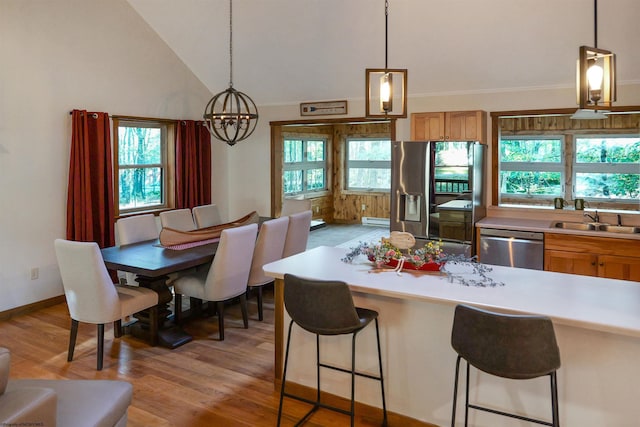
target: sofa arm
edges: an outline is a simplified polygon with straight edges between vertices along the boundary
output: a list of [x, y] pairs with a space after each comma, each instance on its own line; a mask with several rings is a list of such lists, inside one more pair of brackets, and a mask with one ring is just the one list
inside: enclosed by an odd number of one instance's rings
[[27, 387], [8, 391], [0, 396], [0, 425], [4, 426], [23, 425], [36, 425], [46, 427], [56, 427], [57, 395], [52, 389], [35, 387]]
[[0, 397], [4, 393], [6, 388], [9, 376], [10, 364], [10, 354], [9, 350], [3, 347], [0, 347]]

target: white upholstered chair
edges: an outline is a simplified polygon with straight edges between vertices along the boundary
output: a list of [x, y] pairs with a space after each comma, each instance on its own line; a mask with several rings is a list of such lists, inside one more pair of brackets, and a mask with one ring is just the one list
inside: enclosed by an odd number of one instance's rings
[[173, 282], [175, 298], [175, 320], [179, 323], [182, 319], [182, 295], [202, 300], [216, 303], [220, 340], [224, 340], [224, 302], [240, 296], [240, 298], [244, 327], [248, 329], [248, 321], [246, 299], [246, 291], [257, 234], [257, 223], [228, 229], [222, 231], [214, 259], [208, 271], [204, 269], [188, 274], [182, 275]]
[[248, 281], [248, 290], [257, 290], [258, 315], [259, 320], [263, 321], [262, 292], [263, 286], [274, 281], [272, 277], [266, 276], [263, 270], [264, 265], [282, 258], [289, 222], [289, 217], [282, 217], [264, 222], [260, 227], [253, 256], [250, 273]]
[[127, 381], [101, 380], [13, 379], [9, 379], [10, 363], [10, 353], [8, 349], [0, 347], [0, 426], [16, 426], [77, 427], [94, 426], [127, 427], [127, 410], [132, 400], [133, 388]]
[[308, 210], [311, 211], [312, 209], [311, 199], [284, 199], [280, 217], [288, 216], [297, 213], [303, 212]]
[[196, 229], [196, 227], [191, 210], [187, 208], [183, 209], [177, 209], [161, 212], [159, 215], [161, 224], [163, 228], [166, 227], [181, 231], [191, 231]]
[[[159, 231], [154, 214], [145, 214], [128, 217], [118, 219], [116, 223], [116, 227], [119, 245], [126, 245], [139, 242], [157, 239], [159, 235]], [[125, 276], [127, 284], [132, 285], [137, 285], [135, 274], [127, 272]]]
[[297, 213], [289, 216], [289, 222], [286, 240], [283, 252], [283, 258], [291, 256], [305, 251], [310, 230], [310, 225], [312, 216], [312, 212], [309, 210], [303, 212]]
[[203, 228], [214, 226], [222, 223], [222, 221], [219, 210], [216, 204], [208, 204], [210, 205], [205, 205], [194, 207], [192, 211], [196, 226], [198, 229]]
[[158, 301], [158, 294], [152, 290], [143, 287], [114, 285], [105, 265], [98, 245], [94, 242], [78, 242], [60, 239], [55, 239], [55, 249], [69, 311], [72, 320], [67, 360], [72, 362], [79, 322], [97, 324], [98, 333], [97, 344], [97, 370], [101, 370], [103, 365], [104, 325], [114, 321], [114, 337], [121, 337], [121, 319], [149, 308], [150, 334], [151, 345], [155, 345], [157, 341], [158, 315], [157, 307]]

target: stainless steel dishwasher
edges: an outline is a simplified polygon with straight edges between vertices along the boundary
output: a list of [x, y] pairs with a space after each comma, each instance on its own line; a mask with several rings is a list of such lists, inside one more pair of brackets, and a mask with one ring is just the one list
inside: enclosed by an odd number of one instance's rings
[[480, 228], [480, 262], [487, 264], [543, 270], [544, 266], [543, 258], [544, 256], [544, 234], [539, 232], [534, 232], [496, 229]]

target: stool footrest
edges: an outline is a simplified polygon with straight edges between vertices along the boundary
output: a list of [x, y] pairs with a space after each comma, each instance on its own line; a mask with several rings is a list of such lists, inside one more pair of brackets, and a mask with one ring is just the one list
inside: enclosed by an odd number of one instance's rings
[[[325, 368], [334, 370], [339, 371], [345, 373], [351, 374], [351, 370], [349, 369], [339, 367], [331, 365], [328, 365], [324, 363], [320, 363], [319, 366]], [[371, 379], [380, 381], [382, 380], [380, 376], [377, 376], [370, 374], [362, 372], [354, 371], [354, 375], [355, 375]]]
[[511, 413], [509, 413], [473, 404], [468, 404], [468, 407], [471, 408], [491, 413], [508, 417], [514, 418], [525, 421], [544, 425], [553, 426], [553, 423], [542, 420], [532, 418]]

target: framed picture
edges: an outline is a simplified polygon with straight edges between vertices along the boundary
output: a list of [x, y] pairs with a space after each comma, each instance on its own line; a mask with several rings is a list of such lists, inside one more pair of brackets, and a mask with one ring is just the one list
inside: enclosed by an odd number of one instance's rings
[[341, 100], [339, 101], [309, 102], [303, 103], [300, 104], [300, 116], [333, 115], [347, 114], [347, 100]]

